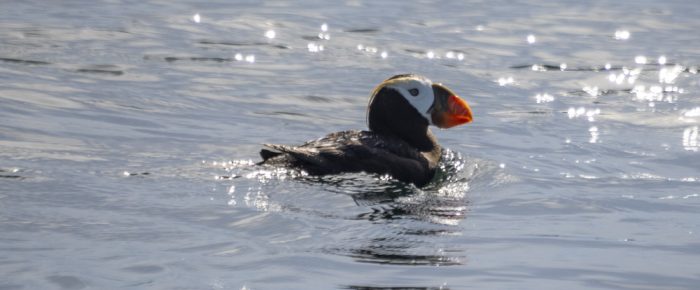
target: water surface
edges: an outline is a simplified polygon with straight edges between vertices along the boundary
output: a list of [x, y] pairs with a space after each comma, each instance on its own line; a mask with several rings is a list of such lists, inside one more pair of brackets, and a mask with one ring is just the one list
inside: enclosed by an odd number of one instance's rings
[[[606, 1], [416, 1], [346, 1], [330, 5], [326, 2], [242, 1], [118, 1], [4, 2], [0, 14], [0, 234], [0, 289], [400, 289], [693, 289], [700, 285], [700, 248], [698, 214], [700, 210], [700, 78], [697, 73], [700, 62], [700, 6], [691, 1]], [[455, 90], [473, 106], [475, 123], [435, 133], [445, 148], [441, 172], [434, 182], [422, 189], [379, 176], [356, 174], [317, 178], [293, 171], [255, 166], [261, 143], [297, 144], [334, 131], [365, 128], [365, 108], [371, 88], [391, 75], [410, 72], [422, 74]]]

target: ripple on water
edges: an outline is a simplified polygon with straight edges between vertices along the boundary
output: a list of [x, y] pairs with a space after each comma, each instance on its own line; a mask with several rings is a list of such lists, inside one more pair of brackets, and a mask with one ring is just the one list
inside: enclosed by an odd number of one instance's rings
[[[437, 207], [444, 206], [443, 202], [460, 200], [465, 203], [470, 184], [474, 178], [488, 178], [483, 175], [493, 175], [496, 166], [482, 165], [488, 169], [480, 169], [480, 163], [487, 164], [482, 161], [474, 159], [465, 159], [458, 153], [445, 149], [434, 180], [423, 188], [418, 188], [413, 185], [397, 181], [386, 175], [373, 175], [361, 173], [353, 173], [325, 176], [311, 176], [300, 170], [255, 165], [251, 160], [242, 160], [203, 162], [207, 166], [223, 169], [227, 174], [217, 174], [217, 179], [225, 180], [242, 177], [246, 180], [256, 181], [262, 185], [277, 182], [293, 182], [307, 186], [321, 187], [328, 192], [350, 196], [358, 206], [370, 206], [379, 204], [396, 203], [414, 204], [424, 206], [432, 202]], [[463, 208], [465, 204], [460, 204], [457, 208]], [[441, 207], [438, 211], [445, 211]]]
[[[479, 288], [538, 288], [547, 283], [552, 288], [697, 288], [697, 226], [700, 142], [697, 63], [699, 18], [694, 1], [596, 1], [595, 6], [567, 1], [537, 5], [525, 0], [497, 6], [492, 3], [421, 1], [347, 1], [345, 5], [319, 5], [315, 2], [258, 1], [189, 3], [118, 0], [75, 4], [45, 0], [40, 10], [29, 1], [6, 1], [0, 10], [0, 120], [0, 238], [9, 274], [0, 288], [113, 288], [151, 284], [157, 288], [234, 288], [239, 289], [328, 288], [368, 289], [413, 288], [439, 289], [442, 282]], [[444, 144], [486, 160], [447, 153], [435, 181], [420, 189], [384, 176], [360, 174], [314, 177], [296, 171], [255, 166], [251, 160], [197, 163], [218, 156], [254, 157], [254, 144], [361, 126], [369, 89], [390, 74], [413, 71], [447, 83], [470, 101], [480, 118], [471, 126], [437, 133]]]
[[39, 107], [44, 107], [62, 109], [79, 109], [83, 108], [83, 104], [68, 99], [55, 96], [47, 93], [26, 89], [0, 89], [0, 98], [7, 100], [24, 103]]
[[440, 169], [433, 181], [423, 188], [393, 180], [388, 176], [380, 176], [361, 173], [353, 173], [320, 177], [310, 176], [298, 170], [257, 166], [248, 160], [204, 163], [227, 173], [216, 175], [228, 177], [219, 180], [229, 196], [229, 205], [273, 212], [283, 215], [298, 216], [323, 224], [328, 223], [336, 224], [347, 233], [327, 242], [316, 245], [314, 250], [350, 257], [359, 262], [405, 265], [461, 265], [464, 259], [462, 251], [459, 247], [449, 245], [436, 249], [434, 243], [449, 243], [449, 236], [460, 236], [459, 223], [468, 217], [470, 184], [476, 182], [483, 186], [497, 179], [498, 166], [477, 159], [463, 158], [459, 153], [444, 149]]

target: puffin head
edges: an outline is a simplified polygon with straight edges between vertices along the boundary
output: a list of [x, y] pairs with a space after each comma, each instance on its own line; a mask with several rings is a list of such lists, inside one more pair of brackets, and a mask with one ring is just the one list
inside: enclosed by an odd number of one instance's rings
[[472, 122], [472, 111], [466, 102], [449, 89], [441, 84], [433, 82], [422, 76], [411, 74], [403, 74], [394, 76], [384, 81], [375, 88], [370, 98], [367, 115], [367, 119], [370, 130], [399, 135], [414, 134], [416, 130], [426, 130], [428, 125], [433, 125], [440, 128], [448, 128], [467, 123]]

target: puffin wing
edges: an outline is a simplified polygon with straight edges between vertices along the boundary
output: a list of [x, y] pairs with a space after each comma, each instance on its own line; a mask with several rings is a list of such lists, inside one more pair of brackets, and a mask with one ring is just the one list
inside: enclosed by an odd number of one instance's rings
[[261, 156], [265, 159], [262, 163], [267, 163], [268, 159], [273, 163], [281, 162], [304, 170], [313, 175], [335, 174], [345, 172], [357, 172], [361, 171], [379, 174], [388, 174], [397, 179], [407, 182], [416, 181], [420, 183], [427, 182], [430, 176], [428, 172], [425, 159], [417, 152], [402, 144], [362, 132], [354, 131], [347, 131], [328, 135], [324, 138], [308, 142], [300, 146], [292, 146], [273, 144], [263, 144], [274, 151], [263, 149]]
[[276, 157], [288, 157], [285, 161], [293, 165], [302, 167], [303, 169], [318, 168], [327, 168], [332, 160], [328, 160], [328, 156], [340, 153], [330, 148], [319, 148], [299, 146], [292, 146], [273, 144], [263, 144], [264, 146], [274, 150], [272, 151], [264, 149], [260, 152], [265, 162]]

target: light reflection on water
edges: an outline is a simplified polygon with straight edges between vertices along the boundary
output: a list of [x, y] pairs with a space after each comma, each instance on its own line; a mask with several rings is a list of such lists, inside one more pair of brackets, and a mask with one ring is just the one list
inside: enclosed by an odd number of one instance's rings
[[[693, 289], [697, 284], [697, 234], [700, 102], [698, 92], [698, 6], [690, 2], [565, 2], [544, 4], [537, 1], [442, 3], [438, 1], [407, 3], [353, 1], [324, 7], [312, 2], [208, 3], [112, 1], [108, 3], [44, 3], [20, 2], [5, 4], [0, 12], [0, 207], [0, 268], [13, 275], [0, 283], [0, 288], [118, 288], [151, 285], [160, 288], [271, 289], [294, 288], [394, 289], [402, 287], [432, 289], [471, 286], [478, 288], [614, 288]], [[389, 75], [416, 72], [448, 85], [474, 105], [475, 122], [465, 127], [435, 131], [446, 150], [437, 179], [424, 189], [400, 183], [383, 176], [352, 174], [319, 178], [292, 170], [254, 166], [261, 143], [297, 144], [338, 130], [363, 129], [368, 91]]]
[[[469, 216], [467, 196], [472, 182], [503, 180], [496, 172], [496, 166], [476, 160], [463, 159], [459, 153], [445, 150], [438, 175], [434, 181], [423, 189], [392, 180], [385, 176], [374, 176], [363, 174], [348, 174], [339, 176], [313, 177], [299, 171], [277, 168], [261, 168], [244, 159], [224, 162], [203, 162], [204, 165], [222, 169], [226, 173], [215, 178], [222, 181], [230, 198], [227, 205], [251, 207], [262, 211], [296, 215], [305, 214], [327, 218], [354, 221], [366, 221], [379, 226], [384, 225], [386, 231], [378, 231], [366, 240], [361, 236], [350, 236], [348, 240], [334, 246], [326, 245], [322, 252], [351, 257], [359, 262], [368, 263], [400, 265], [428, 265], [439, 266], [460, 265], [464, 263], [463, 249], [454, 248], [434, 250], [430, 245], [431, 236], [460, 236], [459, 223]], [[359, 208], [351, 215], [311, 202], [301, 202], [293, 198], [294, 192], [279, 187], [293, 181], [299, 189], [325, 186], [328, 192], [334, 192], [354, 202]], [[361, 230], [366, 227], [359, 223], [357, 229], [345, 229], [355, 231]], [[244, 182], [249, 185], [241, 189], [240, 182]], [[396, 222], [401, 224], [400, 229], [394, 229]], [[401, 222], [405, 221], [424, 221], [425, 223]], [[252, 186], [245, 180], [257, 181]]]
[[694, 151], [698, 151], [700, 148], [700, 142], [699, 144], [700, 139], [698, 133], [698, 126], [694, 126], [692, 127], [686, 128], [683, 133], [683, 139], [682, 143], [685, 150]]

